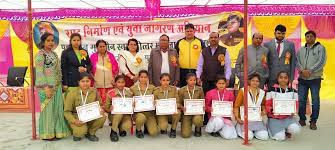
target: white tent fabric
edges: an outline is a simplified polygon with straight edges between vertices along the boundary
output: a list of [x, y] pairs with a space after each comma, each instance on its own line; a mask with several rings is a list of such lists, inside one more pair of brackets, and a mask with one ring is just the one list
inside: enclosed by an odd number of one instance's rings
[[[113, 8], [145, 8], [145, 0], [32, 0], [32, 7], [36, 9], [40, 9], [44, 8], [48, 9], [71, 8], [79, 8], [87, 9], [106, 8], [104, 9]], [[225, 4], [243, 4], [243, 0], [161, 0], [161, 6], [188, 6], [192, 5], [201, 6], [205, 6]], [[249, 0], [249, 4], [335, 4], [335, 0], [280, 0], [282, 1], [276, 0]], [[27, 9], [27, 0], [0, 0], [0, 9]]]

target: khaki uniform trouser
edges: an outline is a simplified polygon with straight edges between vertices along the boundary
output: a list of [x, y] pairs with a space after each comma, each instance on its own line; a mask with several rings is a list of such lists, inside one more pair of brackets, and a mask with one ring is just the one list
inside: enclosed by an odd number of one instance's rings
[[114, 132], [118, 132], [120, 128], [121, 131], [129, 131], [132, 126], [132, 122], [131, 115], [127, 114], [109, 114], [108, 117], [112, 124], [111, 128]]
[[191, 136], [192, 134], [192, 125], [195, 125], [195, 127], [202, 127], [203, 125], [203, 115], [184, 115], [182, 119], [181, 128], [181, 135], [183, 138], [187, 138]]
[[162, 130], [166, 131], [168, 127], [168, 122], [169, 118], [172, 118], [172, 123], [171, 128], [172, 130], [176, 130], [176, 128], [181, 116], [181, 113], [179, 109], [177, 114], [169, 115], [158, 115], [157, 117], [158, 125], [160, 129], [161, 130]]
[[156, 136], [159, 132], [156, 119], [155, 116], [155, 111], [148, 111], [146, 112], [139, 112], [134, 114], [135, 118], [136, 130], [140, 131], [141, 130], [143, 125], [145, 125], [147, 128], [149, 135], [154, 136]]
[[73, 136], [78, 137], [82, 137], [88, 133], [91, 135], [95, 135], [96, 131], [101, 128], [102, 128], [106, 119], [106, 116], [100, 118], [99, 119], [93, 120], [84, 124], [81, 126], [77, 126], [74, 124], [70, 123], [70, 126], [72, 130], [73, 134]]

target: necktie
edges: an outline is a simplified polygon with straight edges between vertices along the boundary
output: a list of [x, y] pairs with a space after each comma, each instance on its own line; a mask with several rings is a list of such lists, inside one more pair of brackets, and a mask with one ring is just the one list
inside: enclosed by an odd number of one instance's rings
[[277, 49], [277, 53], [280, 58], [280, 53], [281, 41], [277, 41], [278, 45], [276, 51]]

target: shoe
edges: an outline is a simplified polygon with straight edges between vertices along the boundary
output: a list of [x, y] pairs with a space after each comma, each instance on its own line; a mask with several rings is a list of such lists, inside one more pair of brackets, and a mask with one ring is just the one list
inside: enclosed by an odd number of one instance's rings
[[201, 131], [201, 127], [195, 127], [195, 129], [194, 136], [197, 137], [201, 137], [202, 135]]
[[176, 138], [176, 130], [171, 129], [169, 137], [172, 138]]
[[214, 137], [219, 137], [220, 136], [219, 132], [213, 132], [209, 134]]
[[125, 137], [127, 134], [127, 132], [125, 131], [120, 131], [119, 134], [120, 137]]
[[144, 135], [142, 131], [140, 130], [141, 131], [136, 130], [136, 137], [141, 139], [144, 138]]
[[167, 131], [165, 130], [161, 130], [161, 134], [167, 134]]
[[146, 126], [144, 126], [144, 132], [143, 130], [144, 134], [149, 134], [149, 133]]
[[119, 139], [118, 135], [115, 131], [111, 130], [110, 136], [110, 140], [113, 142], [117, 142]]
[[304, 126], [306, 126], [306, 121], [304, 120], [299, 120], [299, 124], [303, 127]]
[[313, 130], [317, 130], [316, 122], [314, 121], [310, 121], [310, 129]]
[[86, 134], [85, 137], [90, 141], [95, 142], [99, 141], [99, 138], [95, 135]]
[[82, 138], [81, 137], [77, 137], [73, 136], [73, 141], [81, 141]]

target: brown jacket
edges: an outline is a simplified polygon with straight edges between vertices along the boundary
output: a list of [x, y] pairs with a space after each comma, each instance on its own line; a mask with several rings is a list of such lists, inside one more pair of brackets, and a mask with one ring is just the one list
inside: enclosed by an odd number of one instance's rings
[[[150, 82], [155, 86], [159, 86], [160, 84], [160, 79], [162, 63], [162, 58], [161, 51], [159, 47], [156, 48], [151, 50], [148, 68]], [[180, 81], [180, 71], [178, 59], [178, 54], [176, 50], [171, 48], [170, 47], [168, 51], [169, 61], [169, 67], [170, 72], [171, 80], [170, 84], [172, 84], [176, 81]], [[172, 60], [173, 59], [175, 59], [176, 62], [174, 64]]]

